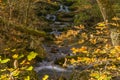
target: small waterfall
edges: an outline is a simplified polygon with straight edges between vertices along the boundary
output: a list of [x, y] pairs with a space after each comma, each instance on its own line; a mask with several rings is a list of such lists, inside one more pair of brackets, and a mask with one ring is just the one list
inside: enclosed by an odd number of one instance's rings
[[53, 62], [48, 62], [44, 61], [40, 63], [38, 63], [39, 66], [34, 68], [35, 71], [38, 72], [42, 70], [54, 70], [58, 72], [65, 72], [69, 70], [65, 70], [67, 69], [61, 67], [57, 65], [53, 65]]
[[54, 21], [56, 20], [56, 16], [55, 15], [47, 14], [46, 19]]
[[60, 36], [61, 33], [63, 33], [56, 30], [58, 29], [54, 29], [50, 34], [52, 34], [56, 37]]
[[[66, 79], [70, 77], [67, 76], [70, 76], [72, 71], [73, 71], [74, 67], [73, 65], [72, 67], [72, 65], [65, 68], [57, 64], [55, 64], [56, 60], [66, 57], [70, 51], [68, 47], [67, 48], [65, 47], [52, 46], [54, 45], [52, 43], [51, 46], [45, 45], [44, 44], [42, 45], [45, 51], [47, 52], [48, 56], [45, 60], [45, 61], [39, 63], [35, 66], [34, 70], [38, 73], [39, 73], [40, 77], [43, 73], [43, 75], [46, 74], [52, 75], [50, 77], [54, 76], [54, 72], [56, 72], [57, 76], [62, 76], [60, 75], [64, 74], [63, 76], [67, 77], [66, 78]], [[58, 19], [60, 18], [58, 17], [62, 17], [60, 16], [61, 14], [65, 15], [63, 14], [68, 15], [65, 13], [68, 13], [69, 15], [70, 10], [69, 12], [69, 7], [65, 5], [61, 5], [63, 4], [59, 5], [59, 9], [52, 14], [50, 13], [49, 13], [44, 17], [48, 20], [53, 21], [53, 23], [49, 25], [52, 29], [52, 31], [48, 33], [54, 36], [56, 38], [58, 38], [62, 33], [62, 29], [63, 29], [69, 25], [69, 22], [66, 22]], [[60, 12], [65, 12], [63, 13], [57, 14]]]
[[[70, 12], [68, 6], [60, 5], [60, 10], [59, 8], [58, 12], [67, 12], [65, 13]], [[56, 21], [56, 16], [53, 14], [47, 14], [46, 17], [46, 19], [54, 21]]]
[[63, 5], [60, 5], [60, 10], [59, 8], [58, 12], [65, 12], [64, 7]]
[[69, 12], [68, 6], [60, 5], [60, 10], [59, 8], [58, 12]]
[[68, 8], [68, 6], [64, 6], [65, 8], [65, 12], [70, 12]]

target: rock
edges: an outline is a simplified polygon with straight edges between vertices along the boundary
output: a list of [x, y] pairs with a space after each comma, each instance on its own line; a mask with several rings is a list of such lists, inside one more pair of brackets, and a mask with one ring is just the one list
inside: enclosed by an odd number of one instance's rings
[[56, 53], [60, 50], [55, 46], [52, 47], [50, 52], [52, 53]]
[[66, 25], [62, 24], [64, 25], [59, 25], [59, 27], [63, 28], [68, 26]]
[[56, 25], [60, 25], [62, 23], [58, 21], [55, 21], [54, 24]]

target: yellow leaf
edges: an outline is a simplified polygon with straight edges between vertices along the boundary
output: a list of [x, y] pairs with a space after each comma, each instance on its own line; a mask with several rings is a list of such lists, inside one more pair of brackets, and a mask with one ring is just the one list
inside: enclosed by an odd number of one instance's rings
[[28, 56], [27, 57], [28, 60], [30, 61], [35, 58], [38, 54], [34, 52], [30, 52]]
[[26, 69], [26, 70], [30, 71], [33, 70], [33, 66], [31, 66]]
[[87, 40], [88, 38], [86, 33], [82, 33], [81, 36]]
[[103, 23], [99, 23], [96, 25], [101, 26], [105, 26], [105, 24]]
[[87, 49], [87, 47], [83, 46], [79, 49], [82, 51], [86, 51]]
[[78, 49], [74, 48], [71, 49], [74, 55], [75, 54], [78, 52]]
[[70, 50], [74, 51], [76, 49], [74, 47]]
[[92, 44], [96, 44], [96, 39], [91, 39], [89, 40]]
[[8, 58], [1, 60], [0, 63], [4, 63], [2, 64], [9, 62], [11, 60]]
[[0, 80], [4, 80], [7, 79], [8, 80], [7, 76], [8, 77], [7, 73], [6, 75], [0, 75]]
[[115, 46], [115, 49], [120, 52], [120, 46]]
[[15, 50], [17, 49], [14, 49], [10, 51], [14, 52], [17, 51]]
[[7, 49], [3, 49], [6, 51], [10, 50], [10, 48], [5, 48]]
[[114, 55], [115, 54], [118, 52], [114, 49], [111, 49], [110, 53]]
[[47, 75], [43, 75], [45, 76], [41, 79], [44, 80], [46, 80], [50, 77]]
[[11, 73], [13, 76], [18, 76], [20, 73], [19, 69], [17, 69]]
[[98, 53], [100, 53], [101, 50], [99, 49], [97, 49], [93, 52]]
[[91, 73], [90, 76], [94, 77], [100, 75], [97, 73]]
[[76, 60], [72, 58], [70, 61], [71, 64], [75, 64], [73, 63], [78, 62]]
[[116, 17], [113, 17], [112, 20], [120, 20], [120, 18]]
[[14, 54], [12, 57], [13, 59], [17, 59], [18, 58], [18, 54]]
[[26, 60], [24, 60], [19, 64], [25, 64], [26, 62]]
[[84, 43], [84, 40], [79, 40], [78, 43], [80, 44]]
[[28, 76], [23, 80], [30, 80], [30, 76]]
[[120, 60], [120, 57], [118, 57], [117, 60]]

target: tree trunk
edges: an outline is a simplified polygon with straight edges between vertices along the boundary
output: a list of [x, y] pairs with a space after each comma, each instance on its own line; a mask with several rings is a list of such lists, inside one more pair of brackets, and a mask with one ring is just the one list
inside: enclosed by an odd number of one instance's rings
[[96, 0], [97, 2], [103, 17], [105, 24], [108, 26], [111, 33], [110, 35], [113, 47], [114, 46], [120, 46], [120, 26], [118, 26], [111, 25], [112, 23], [119, 24], [120, 25], [120, 23], [116, 21], [113, 21], [112, 18], [115, 17], [116, 17], [116, 16], [112, 7], [112, 5], [113, 5], [115, 1], [113, 0]]

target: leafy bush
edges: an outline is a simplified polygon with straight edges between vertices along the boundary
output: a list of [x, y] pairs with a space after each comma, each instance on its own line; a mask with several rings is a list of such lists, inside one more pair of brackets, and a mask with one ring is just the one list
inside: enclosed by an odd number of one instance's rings
[[[0, 78], [0, 80], [19, 80], [17, 79], [22, 80], [32, 80], [30, 79], [35, 80], [37, 80], [37, 78], [33, 69], [32, 62], [33, 64], [33, 60], [38, 54], [34, 52], [31, 52], [27, 55], [23, 54], [19, 54], [15, 53], [15, 50], [17, 49], [10, 50], [9, 48], [4, 50], [8, 51], [12, 51], [11, 52], [12, 55], [8, 57], [5, 58], [5, 57], [0, 56], [0, 66], [1, 64], [0, 69], [0, 75], [1, 73]], [[15, 54], [12, 54], [13, 53]]]

